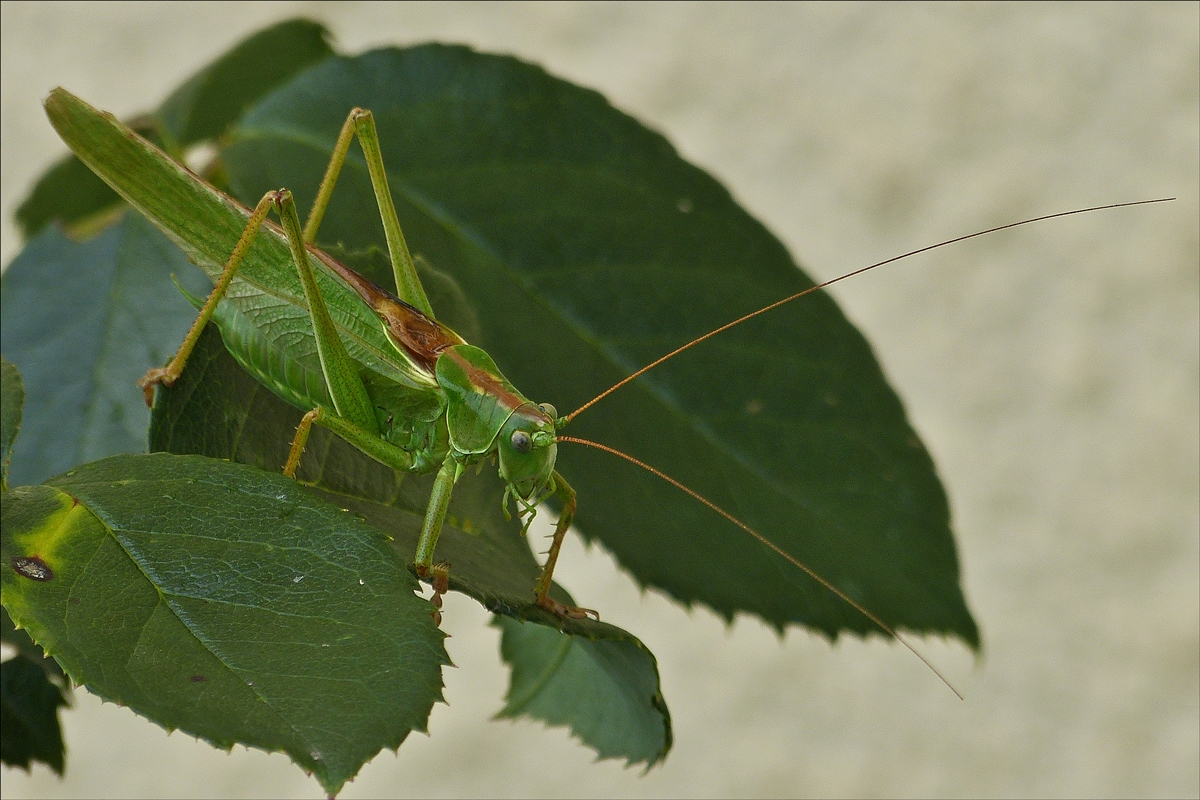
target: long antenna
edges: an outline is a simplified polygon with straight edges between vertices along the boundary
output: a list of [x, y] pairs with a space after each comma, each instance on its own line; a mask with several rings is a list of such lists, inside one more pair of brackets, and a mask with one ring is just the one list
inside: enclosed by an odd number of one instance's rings
[[732, 321], [705, 334], [670, 352], [647, 365], [615, 384], [562, 419], [558, 426], [565, 425], [578, 415], [610, 394], [666, 361], [712, 337], [753, 318], [838, 282], [885, 265], [922, 253], [980, 236], [1045, 220], [1103, 210], [1172, 201], [1177, 198], [1172, 197], [1104, 205], [1045, 215], [999, 226], [947, 240], [893, 257], [850, 272], [782, 299]]
[[854, 600], [818, 573], [742, 521], [690, 488], [655, 468], [624, 452], [602, 444], [581, 438], [560, 435], [555, 438], [560, 442], [576, 443], [604, 451], [617, 456], [644, 469], [689, 495], [743, 530], [806, 574], [856, 610], [909, 650], [919, 659], [962, 701], [963, 696], [936, 667], [910, 643], [876, 615]]

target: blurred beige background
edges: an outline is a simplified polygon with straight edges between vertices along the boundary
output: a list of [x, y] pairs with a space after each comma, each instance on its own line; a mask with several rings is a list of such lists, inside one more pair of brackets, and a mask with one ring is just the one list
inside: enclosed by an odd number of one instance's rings
[[[926, 640], [921, 647], [967, 695], [960, 703], [908, 653], [877, 639], [829, 644], [798, 629], [780, 640], [758, 622], [744, 618], [728, 629], [707, 610], [688, 611], [653, 593], [643, 595], [604, 553], [570, 542], [556, 575], [578, 599], [641, 637], [658, 656], [677, 741], [665, 764], [644, 777], [613, 762], [599, 763], [561, 729], [487, 720], [500, 706], [507, 679], [486, 614], [471, 601], [452, 596], [445, 615], [455, 669], [446, 671], [448, 706], [434, 708], [430, 738], [419, 735], [369, 764], [341, 796], [1183, 796], [1200, 794], [1200, 367], [1198, 191], [1200, 187], [1200, 17], [1197, 5], [723, 5], [43, 4], [3, 3], [3, 263], [21, 248], [9, 218], [35, 176], [65, 151], [40, 112], [39, 101], [58, 83], [119, 116], [155, 106], [184, 77], [248, 33], [275, 20], [302, 13], [327, 22], [344, 52], [437, 39], [515, 54], [604, 93], [614, 104], [668, 135], [686, 157], [715, 174], [784, 241], [815, 278], [824, 278], [947, 237], [1033, 215], [1102, 203], [1178, 195], [1177, 203], [1055, 221], [939, 251], [842, 284], [834, 293], [873, 344], [937, 462], [951, 497], [969, 601], [983, 629], [986, 655], [978, 662], [961, 646]], [[319, 786], [281, 756], [237, 749], [230, 756], [80, 692], [65, 719], [67, 777], [3, 770], [3, 797], [320, 797]]]

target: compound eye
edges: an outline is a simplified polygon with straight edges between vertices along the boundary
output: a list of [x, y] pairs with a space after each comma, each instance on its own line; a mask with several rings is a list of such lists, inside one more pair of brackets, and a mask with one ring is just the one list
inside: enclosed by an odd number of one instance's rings
[[527, 454], [531, 451], [533, 444], [532, 440], [528, 433], [522, 430], [514, 430], [510, 439], [513, 450], [521, 454]]
[[557, 420], [557, 412], [554, 406], [548, 403], [542, 403], [538, 405], [539, 409], [553, 420]]

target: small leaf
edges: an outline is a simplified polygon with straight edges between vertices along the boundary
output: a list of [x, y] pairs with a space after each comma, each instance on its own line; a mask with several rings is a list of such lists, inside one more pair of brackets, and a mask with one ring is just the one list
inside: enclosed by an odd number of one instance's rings
[[13, 443], [20, 426], [25, 393], [20, 374], [16, 367], [6, 359], [0, 359], [0, 490], [6, 491], [8, 487], [7, 477]]
[[411, 730], [424, 730], [432, 704], [441, 698], [441, 666], [449, 663], [428, 602], [414, 595], [417, 584], [380, 534], [340, 509], [313, 498], [292, 480], [236, 464], [198, 457], [158, 454], [146, 456], [117, 456], [80, 467], [44, 486], [20, 487], [4, 494], [0, 573], [5, 608], [74, 679], [105, 699], [124, 704], [170, 730], [179, 728], [225, 749], [236, 743], [286, 753], [333, 794], [382, 748], [397, 748]]
[[191, 77], [162, 103], [156, 115], [167, 132], [181, 147], [218, 136], [254, 102], [285, 82], [298, 72], [334, 54], [328, 42], [330, 34], [323, 25], [303, 18], [285, 21], [251, 35]]
[[88, 242], [74, 243], [52, 228], [30, 242], [4, 273], [0, 320], [5, 354], [21, 371], [27, 400], [22, 425], [22, 435], [13, 446], [12, 484], [36, 484], [79, 463], [117, 453], [144, 451], [148, 412], [135, 382], [151, 367], [162, 366], [180, 344], [195, 314], [170, 281], [173, 271], [193, 290], [206, 294], [207, 280], [190, 265], [180, 251], [143, 219], [133, 215]]
[[0, 664], [0, 758], [5, 764], [31, 770], [31, 761], [42, 761], [61, 776], [63, 772], [65, 751], [58, 714], [58, 707], [69, 705], [62, 689], [49, 680], [47, 672], [39, 665], [22, 654]]
[[644, 761], [648, 769], [665, 757], [672, 744], [671, 719], [661, 692], [655, 657], [638, 639], [613, 626], [597, 626], [587, 633], [568, 635], [547, 627], [505, 617], [495, 617], [493, 624], [503, 630], [501, 654], [512, 670], [506, 705], [496, 716], [502, 717], [528, 716], [556, 726], [568, 726], [579, 739], [597, 751], [599, 758], [626, 758], [627, 765]]

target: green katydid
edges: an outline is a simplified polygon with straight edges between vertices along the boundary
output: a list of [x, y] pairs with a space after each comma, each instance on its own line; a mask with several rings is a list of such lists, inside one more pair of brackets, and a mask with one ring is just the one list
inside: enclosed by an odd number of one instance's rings
[[[558, 442], [575, 442], [613, 450], [557, 431], [594, 402], [680, 352], [742, 322], [844, 278], [898, 259], [881, 262], [783, 299], [717, 329], [651, 363], [574, 412], [560, 418], [551, 406], [533, 404], [505, 379], [490, 357], [435, 320], [400, 230], [369, 112], [354, 111], [343, 127], [308, 223], [303, 230], [288, 191], [269, 192], [252, 212], [196, 178], [127, 129], [59, 89], [46, 102], [51, 120], [83, 160], [220, 280], [175, 359], [164, 369], [151, 371], [144, 383], [146, 390], [177, 377], [199, 332], [210, 317], [217, 321], [234, 356], [276, 394], [307, 412], [284, 470], [294, 472], [312, 424], [324, 425], [375, 459], [399, 469], [437, 473], [416, 556], [417, 572], [434, 580], [436, 599], [446, 590], [448, 573], [433, 562], [437, 538], [455, 482], [465, 467], [495, 455], [507, 493], [527, 519], [542, 501], [556, 495], [563, 506], [543, 572], [533, 590], [536, 603], [560, 615], [581, 616], [586, 610], [563, 607], [547, 596], [561, 543], [575, 508], [575, 493], [555, 468]], [[399, 298], [392, 298], [311, 245], [355, 133], [362, 144], [383, 222]], [[146, 191], [131, 191], [131, 175], [89, 156], [80, 136], [110, 136], [135, 159], [152, 159], [162, 183], [153, 188], [157, 207], [149, 208]], [[791, 555], [720, 508], [676, 483], [756, 538], [912, 649], [890, 626]], [[319, 363], [316, 382], [301, 378], [296, 359], [272, 348], [275, 342], [302, 329], [316, 344], [310, 359]], [[195, 218], [166, 223], [164, 209], [184, 196], [200, 203]], [[268, 300], [271, 325], [254, 325]], [[265, 220], [272, 207], [281, 215], [282, 229]], [[279, 323], [281, 309], [290, 315], [288, 324]]]
[[[455, 484], [465, 469], [491, 457], [498, 460], [500, 478], [506, 483], [505, 504], [514, 499], [528, 522], [541, 501], [556, 495], [563, 504], [546, 565], [534, 591], [535, 603], [559, 615], [579, 617], [597, 612], [564, 606], [549, 597], [553, 568], [575, 505], [575, 492], [555, 469], [557, 416], [553, 406], [534, 404], [509, 383], [489, 355], [435, 319], [405, 241], [391, 200], [372, 114], [355, 108], [346, 119], [308, 222], [302, 230], [290, 191], [271, 191], [259, 201], [219, 279], [175, 357], [166, 367], [151, 369], [140, 383], [150, 404], [156, 384], [171, 385], [178, 378], [205, 325], [212, 319], [271, 210], [279, 214], [310, 314], [325, 384], [331, 403], [296, 386], [279, 388], [281, 394], [307, 411], [297, 432], [283, 473], [294, 476], [313, 424], [325, 426], [380, 462], [399, 470], [437, 473], [423, 523], [415, 561], [417, 575], [434, 579], [436, 607], [448, 585], [448, 566], [432, 560]], [[400, 298], [393, 295], [311, 246], [351, 143], [356, 135], [362, 144], [378, 202]], [[379, 318], [402, 370], [429, 383], [372, 393], [359, 375], [359, 367], [346, 351], [318, 286], [306, 253], [310, 252], [351, 287]], [[437, 410], [432, 419], [404, 413], [414, 399]], [[235, 351], [235, 356], [261, 381], [271, 383], [270, 373]], [[235, 324], [218, 316], [223, 327]]]

